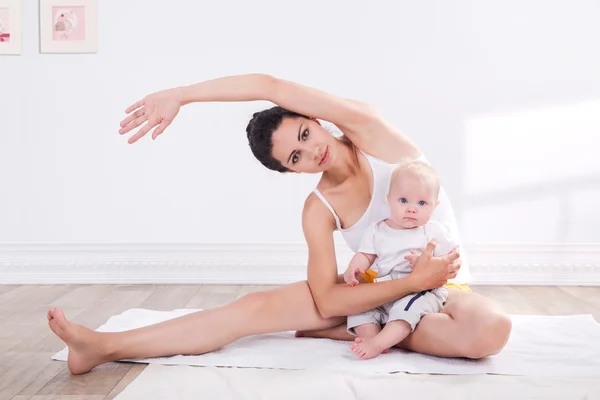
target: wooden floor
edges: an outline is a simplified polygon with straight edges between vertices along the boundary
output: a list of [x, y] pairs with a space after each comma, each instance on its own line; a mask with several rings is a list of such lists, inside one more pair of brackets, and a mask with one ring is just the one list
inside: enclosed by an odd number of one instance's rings
[[[76, 322], [95, 329], [106, 322], [109, 317], [134, 307], [161, 310], [171, 310], [177, 308], [211, 308], [227, 303], [248, 293], [273, 288], [266, 286], [227, 286], [139, 285], [133, 286], [109, 285], [12, 286], [0, 286], [0, 399], [73, 400], [95, 400], [112, 399], [140, 374], [146, 364], [112, 363], [106, 364], [83, 376], [71, 376], [63, 362], [49, 360], [52, 355], [63, 348], [64, 344], [54, 336], [47, 326], [46, 312], [50, 306], [62, 307], [69, 318]], [[592, 314], [600, 323], [600, 287], [504, 287], [476, 286], [472, 290], [497, 300], [512, 314], [566, 315], [571, 314]]]

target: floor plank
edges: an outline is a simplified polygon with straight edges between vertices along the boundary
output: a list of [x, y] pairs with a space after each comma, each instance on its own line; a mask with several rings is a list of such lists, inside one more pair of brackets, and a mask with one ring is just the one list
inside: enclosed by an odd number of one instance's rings
[[69, 307], [88, 308], [96, 302], [104, 298], [115, 290], [115, 286], [107, 285], [81, 285], [76, 287], [62, 296], [52, 301], [51, 303], [53, 307]]
[[[128, 309], [138, 307], [151, 295], [153, 291], [142, 288], [139, 290], [121, 290], [117, 288], [90, 305], [85, 311], [73, 318], [74, 322], [84, 325], [90, 328], [96, 329], [107, 321], [112, 316], [119, 314]], [[67, 315], [68, 319], [71, 317]]]
[[186, 306], [200, 289], [200, 285], [157, 285], [154, 289], [152, 294], [138, 306], [142, 308], [163, 311], [169, 311], [175, 309], [185, 308]]
[[40, 375], [46, 370], [51, 361], [51, 353], [17, 353], [10, 352], [0, 355], [0, 399], [9, 399], [17, 394], [33, 382]]
[[591, 314], [596, 321], [600, 322], [600, 310], [557, 287], [540, 287], [518, 286], [514, 288], [532, 303], [538, 307], [542, 308], [553, 315]]
[[112, 400], [126, 388], [147, 366], [147, 364], [135, 364], [125, 375], [118, 383], [108, 395], [107, 395], [105, 400]]
[[102, 395], [39, 395], [35, 395], [28, 400], [102, 400], [106, 397]]
[[63, 362], [59, 362], [51, 360], [49, 356], [44, 368], [40, 374], [36, 375], [34, 379], [17, 394], [24, 396], [31, 396], [38, 392], [40, 389], [46, 385], [58, 375], [67, 371], [67, 365]]
[[0, 317], [4, 318], [9, 315], [13, 315], [21, 311], [39, 308], [42, 305], [46, 305], [73, 289], [73, 285], [43, 285], [41, 286], [21, 286], [13, 290], [8, 291], [0, 296]]
[[566, 287], [559, 287], [559, 289], [566, 292], [580, 300], [591, 305], [596, 308], [600, 310], [600, 287], [579, 287], [570, 286]]
[[107, 363], [95, 368], [93, 371], [87, 374], [74, 376], [67, 370], [62, 371], [36, 393], [36, 395], [102, 395], [104, 397], [110, 393], [123, 378], [132, 367], [132, 363]]
[[[48, 326], [47, 313], [50, 307], [46, 305], [40, 307], [36, 310], [10, 316], [0, 323], [0, 330], [9, 336], [4, 338], [0, 344], [0, 354], [3, 350], [14, 352], [45, 351], [57, 351], [63, 346], [61, 341], [52, 333]], [[68, 307], [63, 310], [70, 316], [76, 316], [84, 312], [83, 308]]]
[[11, 291], [21, 286], [19, 285], [0, 285], [0, 296]]
[[533, 303], [513, 287], [505, 286], [472, 286], [473, 291], [498, 302], [508, 314], [523, 315], [549, 315], [549, 312]]
[[206, 309], [219, 307], [232, 302], [236, 299], [241, 289], [241, 286], [235, 285], [203, 285], [185, 306], [185, 308], [192, 309]]

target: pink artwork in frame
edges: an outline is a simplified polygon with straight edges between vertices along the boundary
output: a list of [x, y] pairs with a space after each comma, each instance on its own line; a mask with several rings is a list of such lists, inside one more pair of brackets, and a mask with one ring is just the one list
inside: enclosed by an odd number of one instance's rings
[[21, 54], [21, 0], [0, 0], [0, 55], [17, 55]]
[[11, 31], [10, 24], [10, 10], [4, 7], [0, 7], [0, 43], [10, 43], [10, 35]]
[[52, 23], [53, 31], [53, 40], [58, 41], [81, 41], [86, 39], [86, 23], [85, 6], [65, 7], [61, 7], [53, 6], [52, 11], [53, 19]]
[[40, 0], [40, 19], [41, 53], [92, 53], [97, 52], [98, 38], [98, 4], [97, 0]]

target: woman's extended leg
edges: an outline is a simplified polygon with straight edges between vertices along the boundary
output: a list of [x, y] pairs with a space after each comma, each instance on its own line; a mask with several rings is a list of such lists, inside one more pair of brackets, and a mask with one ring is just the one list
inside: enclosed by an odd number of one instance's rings
[[[498, 353], [505, 345], [510, 335], [511, 327], [511, 321], [507, 314], [493, 301], [478, 294], [448, 287], [448, 299], [440, 313], [426, 315], [421, 319], [414, 332], [396, 346], [417, 352], [438, 356], [453, 357], [480, 358]], [[327, 338], [352, 341], [354, 337], [347, 332], [345, 324], [321, 330], [316, 330], [297, 332], [296, 336]]]
[[217, 308], [194, 313], [157, 324], [124, 332], [100, 333], [67, 321], [61, 310], [53, 309], [48, 312], [49, 327], [69, 346], [68, 368], [74, 375], [87, 372], [96, 366], [106, 362], [126, 359], [160, 357], [181, 354], [200, 354], [212, 351], [243, 337], [256, 334], [295, 330], [305, 330], [324, 329], [337, 325], [345, 321], [345, 317], [326, 319], [320, 316], [306, 281], [268, 291], [249, 294], [227, 305]]

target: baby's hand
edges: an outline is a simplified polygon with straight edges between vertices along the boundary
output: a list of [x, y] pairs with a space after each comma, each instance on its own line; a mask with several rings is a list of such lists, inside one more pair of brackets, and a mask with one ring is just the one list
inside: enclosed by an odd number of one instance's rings
[[412, 270], [421, 254], [421, 251], [412, 249], [411, 248], [410, 253], [412, 254], [405, 256], [405, 259], [409, 261], [409, 266], [411, 269]]
[[351, 286], [354, 286], [359, 284], [360, 283], [356, 278], [356, 277], [364, 272], [361, 267], [355, 266], [350, 265], [347, 269], [344, 274], [344, 279], [347, 284]]

